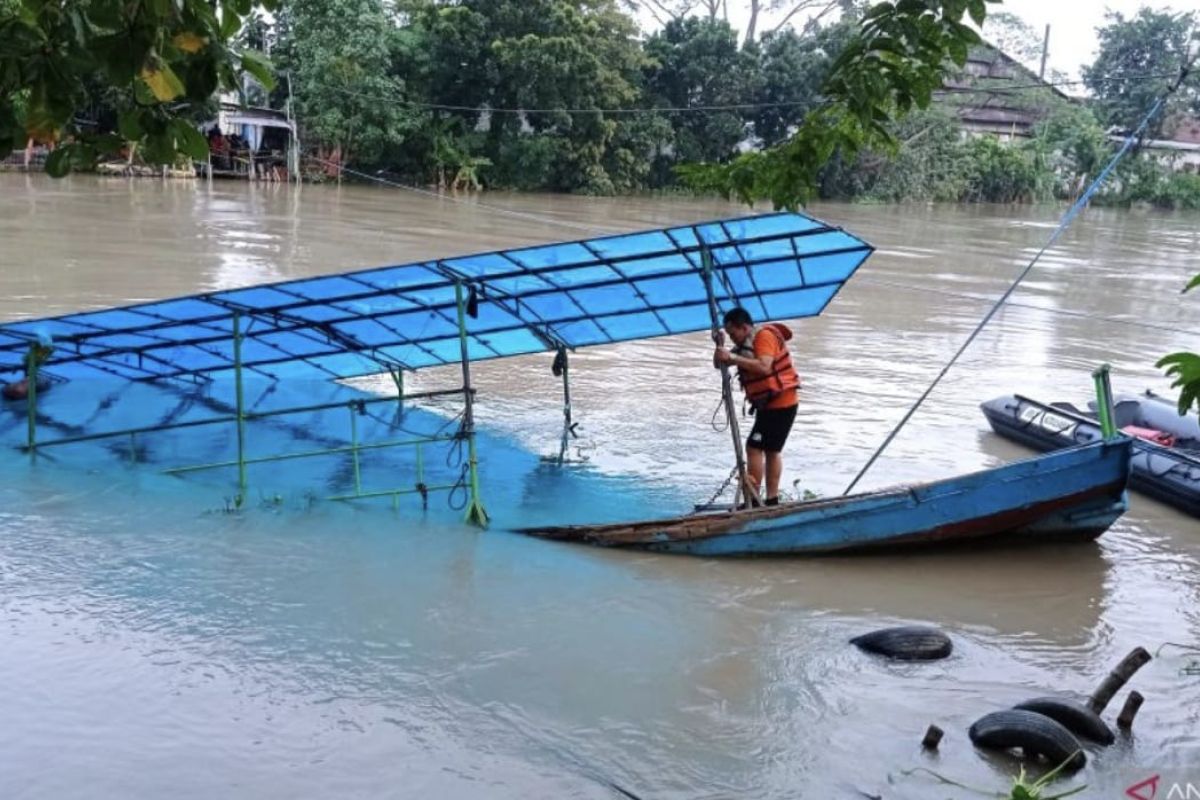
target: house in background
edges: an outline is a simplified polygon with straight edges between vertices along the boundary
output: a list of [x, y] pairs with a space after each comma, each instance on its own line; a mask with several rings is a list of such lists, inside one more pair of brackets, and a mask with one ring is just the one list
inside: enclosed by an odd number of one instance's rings
[[244, 107], [236, 101], [237, 95], [222, 95], [217, 118], [200, 126], [209, 143], [210, 155], [206, 164], [199, 165], [198, 169], [209, 177], [216, 176], [247, 178], [251, 180], [285, 181], [291, 179], [299, 180], [299, 143], [295, 122], [287, 112], [261, 107]]
[[970, 48], [964, 68], [945, 80], [942, 88], [934, 93], [934, 102], [952, 111], [959, 119], [965, 134], [972, 135], [989, 135], [1008, 141], [1033, 137], [1035, 125], [1047, 117], [1057, 102], [1078, 102], [993, 45], [986, 43]]
[[[1171, 117], [1164, 125], [1162, 133], [1164, 138], [1142, 140], [1141, 147], [1143, 152], [1157, 160], [1160, 164], [1173, 170], [1194, 173], [1200, 172], [1200, 119], [1184, 114]], [[1112, 130], [1109, 137], [1113, 142], [1123, 142], [1128, 135], [1128, 131]]]

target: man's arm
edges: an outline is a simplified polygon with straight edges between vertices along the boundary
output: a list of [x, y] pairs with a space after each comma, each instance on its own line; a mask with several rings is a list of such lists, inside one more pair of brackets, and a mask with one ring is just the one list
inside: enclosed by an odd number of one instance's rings
[[723, 348], [718, 347], [714, 353], [714, 364], [718, 366], [723, 365], [733, 366], [742, 369], [752, 377], [764, 377], [771, 374], [774, 360], [773, 355], [754, 356], [756, 357], [739, 356]]

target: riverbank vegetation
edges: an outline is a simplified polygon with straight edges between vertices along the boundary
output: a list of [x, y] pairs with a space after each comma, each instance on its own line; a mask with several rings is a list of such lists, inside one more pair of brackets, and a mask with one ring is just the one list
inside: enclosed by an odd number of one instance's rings
[[[936, 59], [924, 64], [915, 46], [902, 59], [897, 81], [872, 98], [880, 59], [861, 48], [866, 33], [886, 49], [904, 36], [905, 17], [874, 14], [863, 0], [742, 2], [750, 12], [748, 30], [738, 31], [710, 4], [600, 0], [290, 0], [268, 21], [248, 3], [223, 3], [219, 18], [184, 5], [185, 14], [142, 20], [138, 41], [153, 69], [119, 55], [97, 21], [72, 13], [53, 20], [28, 15], [36, 0], [0, 0], [0, 29], [27, 34], [30, 18], [89, 56], [86, 72], [68, 86], [10, 69], [20, 81], [6, 88], [9, 142], [56, 141], [60, 132], [81, 146], [50, 165], [53, 170], [84, 166], [102, 150], [135, 141], [151, 164], [203, 156], [207, 146], [194, 126], [213, 115], [212, 88], [239, 87], [250, 101], [292, 109], [305, 147], [309, 178], [324, 179], [343, 169], [417, 185], [605, 194], [715, 190], [788, 203], [813, 197], [866, 202], [1037, 202], [1074, 198], [1116, 147], [1113, 133], [1133, 126], [1182, 66], [1194, 15], [1144, 10], [1133, 16], [1109, 15], [1095, 62], [1083, 69], [1088, 100], [1069, 97], [1040, 82], [1032, 70], [1006, 83], [991, 80], [974, 92], [938, 93], [947, 57], [960, 69], [974, 38], [966, 22], [986, 18], [985, 0], [942, 2], [926, 32]], [[1127, 160], [1094, 202], [1200, 209], [1200, 176], [1177, 169], [1180, 152], [1167, 157], [1144, 151]], [[961, 121], [964, 107], [986, 105], [998, 97], [1014, 98], [1037, 122], [1008, 141], [966, 132]], [[986, 37], [1036, 68], [1040, 37], [1015, 16], [993, 11], [982, 28]], [[1150, 133], [1196, 106], [1196, 80], [1189, 80]], [[647, 35], [638, 26], [650, 9], [661, 25]], [[768, 8], [799, 25], [765, 25]], [[70, 115], [94, 122], [90, 128], [71, 130]], [[264, 65], [268, 56], [279, 79], [272, 87]], [[234, 76], [240, 66], [268, 85]], [[794, 187], [812, 184], [802, 197]]]
[[[296, 0], [286, 5], [268, 36], [272, 59], [291, 84], [275, 91], [279, 103], [290, 89], [306, 143], [320, 153], [313, 174], [328, 174], [329, 159], [359, 171], [423, 185], [479, 184], [504, 189], [610, 194], [713, 188], [710, 181], [687, 180], [687, 164], [727, 165], [715, 188], [735, 188], [733, 171], [787, 144], [808, 117], [822, 112], [836, 68], [844, 72], [846, 48], [863, 26], [866, 5], [849, 1], [798, 30], [785, 27], [750, 38], [715, 14], [669, 17], [658, 31], [640, 37], [635, 20], [612, 0], [466, 0], [457, 3], [411, 0], [386, 9], [380, 0]], [[1132, 17], [1110, 15], [1096, 60], [1084, 72], [1091, 100], [1073, 99], [1040, 84], [1035, 73], [971, 93], [935, 97], [923, 108], [885, 121], [886, 136], [834, 149], [815, 174], [818, 197], [853, 201], [1042, 202], [1075, 197], [1118, 145], [1113, 134], [1133, 127], [1182, 66], [1193, 15], [1144, 10]], [[1094, 202], [1119, 205], [1143, 203], [1165, 208], [1200, 208], [1200, 177], [1177, 169], [1177, 160], [1145, 151], [1128, 160]], [[962, 106], [986, 104], [998, 93], [1015, 96], [1038, 120], [1028, 136], [1001, 142], [996, 136], [967, 135], [960, 121]], [[1039, 52], [1037, 36], [1013, 16], [996, 14], [983, 32], [1026, 58]], [[1191, 111], [1195, 81], [1188, 81], [1170, 113]], [[1167, 114], [1156, 120], [1151, 134], [1160, 135]]]

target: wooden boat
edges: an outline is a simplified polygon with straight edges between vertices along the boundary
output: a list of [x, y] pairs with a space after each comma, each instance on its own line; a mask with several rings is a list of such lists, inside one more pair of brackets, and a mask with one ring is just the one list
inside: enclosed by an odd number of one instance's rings
[[[1147, 391], [1144, 395], [1118, 396], [1114, 409], [1115, 425], [1134, 437], [1133, 446], [1131, 488], [1200, 518], [1200, 422], [1195, 415], [1179, 416], [1175, 403]], [[982, 403], [981, 408], [993, 430], [1004, 437], [1043, 452], [1102, 439], [1101, 425], [1094, 410], [1081, 408], [1062, 402], [1046, 404], [1018, 395], [1008, 395]]]
[[1127, 510], [1125, 491], [1130, 472], [1132, 440], [1120, 438], [1069, 448], [995, 468], [934, 482], [828, 499], [788, 503], [777, 506], [638, 522], [520, 529], [521, 533], [542, 538], [612, 547], [711, 556], [793, 555], [878, 550], [982, 541], [1053, 542], [1094, 540]]

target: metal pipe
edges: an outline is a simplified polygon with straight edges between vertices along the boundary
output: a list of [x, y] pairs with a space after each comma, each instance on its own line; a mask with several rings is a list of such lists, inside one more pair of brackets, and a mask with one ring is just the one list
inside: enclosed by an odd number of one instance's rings
[[[245, 459], [244, 463], [234, 460], [170, 468], [162, 471], [165, 474], [179, 474], [237, 466], [240, 462], [250, 465], [346, 453], [355, 449], [350, 446], [339, 447], [282, 454]], [[418, 445], [425, 443], [452, 441], [457, 437], [451, 435], [360, 444], [356, 447], [359, 451]]]
[[241, 351], [242, 338], [241, 329], [241, 314], [235, 313], [232, 318], [233, 348], [235, 379], [236, 422], [237, 438], [238, 494], [235, 504], [240, 507], [245, 500], [247, 485], [245, 453], [245, 415]]
[[[126, 436], [132, 433], [151, 433], [205, 425], [231, 423], [237, 420], [236, 414], [203, 419], [186, 421], [162, 425], [123, 429], [100, 433], [60, 438], [39, 443], [39, 447], [79, 443]], [[393, 397], [375, 397], [278, 409], [262, 412], [247, 411], [242, 417], [249, 422], [272, 417], [339, 408], [358, 403], [369, 404], [388, 402], [395, 402]], [[410, 395], [408, 399], [419, 399], [462, 395], [462, 389], [432, 391]]]
[[362, 491], [361, 480], [358, 437], [357, 432], [357, 419], [358, 412], [356, 408], [352, 406], [350, 410], [351, 446], [350, 444], [353, 465], [355, 489], [356, 494], [361, 494]]
[[471, 385], [470, 366], [466, 325], [466, 312], [462, 280], [455, 280], [455, 291], [465, 406], [462, 429], [468, 445], [468, 475], [470, 495], [468, 501], [465, 520], [485, 528], [488, 522], [488, 517], [480, 498], [478, 467], [473, 414], [473, 393]]
[[[733, 398], [731, 377], [727, 365], [721, 365], [722, 392], [728, 424], [735, 454], [739, 482], [734, 501], [735, 509], [744, 498], [749, 502], [751, 490], [748, 479], [747, 468]], [[721, 330], [718, 320], [718, 310], [712, 286], [712, 260], [709, 248], [705, 247], [700, 251], [705, 286], [709, 307], [714, 345], [718, 345], [721, 340]], [[698, 240], [699, 232], [695, 232]]]
[[27, 447], [31, 457], [35, 457], [37, 444], [36, 433], [37, 382], [39, 362], [38, 351], [38, 343], [32, 343], [27, 354], [26, 375], [27, 423]]
[[[325, 499], [335, 501], [344, 501], [360, 499], [365, 499], [388, 496], [397, 497], [403, 495], [416, 494], [421, 492], [417, 489], [407, 489], [403, 490], [386, 490], [376, 491], [352, 495], [342, 495], [330, 496]], [[431, 491], [448, 490], [456, 488], [458, 484], [441, 484], [425, 487], [425, 491]]]
[[1119, 434], [1115, 421], [1115, 414], [1110, 379], [1110, 365], [1104, 364], [1092, 373], [1094, 381], [1097, 400], [1097, 412], [1103, 438], [1109, 440], [1116, 438]]
[[569, 379], [569, 360], [565, 346], [561, 346], [559, 351], [562, 362], [562, 377], [564, 401], [563, 411], [564, 415], [564, 425], [561, 438], [558, 462], [560, 466], [565, 462], [565, 456], [572, 430], [572, 414]]

